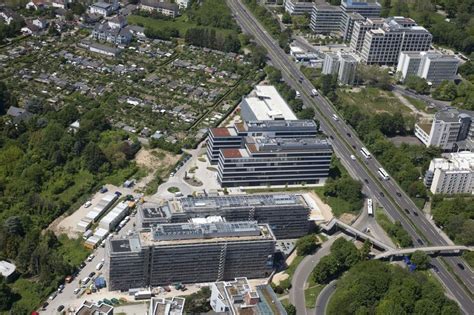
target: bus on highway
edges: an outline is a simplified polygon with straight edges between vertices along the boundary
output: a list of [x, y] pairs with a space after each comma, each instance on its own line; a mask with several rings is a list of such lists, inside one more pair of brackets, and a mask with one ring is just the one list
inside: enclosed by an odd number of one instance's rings
[[373, 203], [372, 199], [368, 199], [367, 202], [367, 212], [369, 216], [373, 216]]
[[360, 151], [362, 154], [366, 159], [370, 159], [371, 157], [371, 153], [366, 149], [368, 148], [362, 147]]
[[389, 179], [389, 175], [388, 174], [383, 168], [379, 168], [378, 171], [378, 173], [382, 179], [387, 180]]

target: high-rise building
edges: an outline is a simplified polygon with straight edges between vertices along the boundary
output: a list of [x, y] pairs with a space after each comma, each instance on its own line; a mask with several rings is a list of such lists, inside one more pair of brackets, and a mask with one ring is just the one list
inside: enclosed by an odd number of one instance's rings
[[311, 13], [312, 9], [312, 8], [314, 4], [312, 0], [285, 0], [284, 7], [285, 7], [285, 11], [289, 13], [291, 15], [302, 15], [307, 13]]
[[[396, 64], [401, 51], [421, 52], [429, 50], [432, 40], [432, 35], [423, 27], [417, 25], [413, 19], [401, 17], [392, 17], [386, 19], [382, 27], [366, 31], [361, 49], [357, 50], [363, 62], [369, 64], [384, 64], [389, 65]], [[353, 41], [358, 39], [352, 37]], [[359, 24], [356, 21], [355, 25]]]
[[165, 285], [176, 282], [189, 283], [209, 282], [233, 279], [237, 277], [262, 278], [270, 275], [273, 268], [273, 257], [276, 241], [269, 225], [258, 225], [256, 221], [246, 221], [242, 222], [220, 222], [196, 224], [192, 223], [162, 224], [149, 231], [140, 233], [127, 239], [110, 239], [106, 247], [109, 290], [127, 290], [131, 288]]
[[316, 33], [326, 34], [337, 33], [341, 32], [341, 19], [343, 14], [342, 10], [339, 6], [335, 6], [326, 4], [316, 4], [313, 8], [311, 16], [310, 25], [311, 30]]
[[309, 216], [311, 209], [311, 201], [307, 201], [308, 196], [297, 194], [253, 194], [251, 195], [232, 195], [209, 197], [188, 197], [165, 201], [161, 204], [147, 204], [141, 205], [137, 213], [137, 224], [139, 228], [147, 229], [160, 224], [174, 222], [172, 223], [187, 222], [191, 219], [219, 216], [224, 218], [228, 222], [248, 220], [255, 220], [259, 223], [269, 225], [277, 239], [287, 239], [298, 238], [307, 234], [310, 228]]
[[366, 18], [375, 18], [380, 16], [381, 10], [381, 5], [376, 1], [361, 1], [343, 0], [340, 6], [342, 11], [341, 20], [341, 31], [344, 40], [349, 41], [352, 35], [352, 31], [353, 27], [355, 21], [362, 21]]
[[464, 152], [450, 153], [447, 158], [436, 158], [431, 161], [429, 168], [425, 175], [425, 183], [433, 194], [449, 194], [472, 193], [474, 189], [474, 152], [465, 151]]
[[465, 110], [461, 110], [454, 108], [448, 108], [436, 113], [432, 122], [430, 123], [419, 123], [415, 124], [415, 136], [427, 146], [433, 146], [438, 147], [446, 151], [451, 151], [463, 147], [459, 142], [466, 141], [470, 142], [474, 141], [474, 125], [473, 120], [474, 116], [474, 112]]
[[319, 137], [309, 138], [281, 138], [259, 137], [245, 137], [243, 148], [237, 149], [224, 149], [220, 151], [218, 167], [218, 181], [224, 187], [255, 186], [280, 185], [303, 184], [320, 184], [324, 182], [328, 175], [332, 151], [332, 146], [327, 140]]
[[365, 20], [359, 20], [354, 22], [353, 29], [350, 42], [350, 47], [353, 52], [361, 51], [363, 46], [366, 33], [370, 30], [377, 29], [383, 26], [385, 19], [381, 18], [369, 18]]
[[213, 310], [218, 314], [233, 315], [241, 314], [258, 315], [287, 315], [287, 312], [272, 289], [269, 285], [258, 285], [254, 290], [246, 278], [242, 277], [231, 281], [222, 281], [211, 284], [211, 292], [210, 303]]
[[354, 32], [354, 28], [355, 22], [361, 22], [365, 21], [366, 18], [360, 14], [356, 12], [345, 13], [345, 23], [341, 25], [341, 31], [343, 38], [344, 41], [351, 42], [351, 39]]
[[241, 116], [244, 121], [267, 120], [297, 120], [297, 118], [283, 98], [280, 95], [274, 86], [268, 85], [257, 85], [253, 91], [248, 96], [244, 98], [240, 104], [240, 112]]
[[337, 53], [327, 53], [324, 60], [323, 65], [322, 74], [330, 74], [337, 75], [338, 80], [340, 84], [345, 84], [350, 85], [354, 84], [356, 75], [356, 70], [358, 62], [356, 58], [352, 54], [339, 52]]
[[218, 164], [220, 150], [228, 148], [240, 148], [243, 144], [243, 138], [246, 136], [260, 136], [279, 137], [283, 138], [288, 137], [314, 137], [318, 132], [318, 125], [312, 120], [269, 120], [265, 121], [245, 121], [242, 123], [235, 123], [232, 127], [216, 128], [210, 128], [208, 133], [207, 150], [207, 155], [211, 164]]
[[435, 86], [446, 80], [454, 80], [458, 69], [459, 61], [455, 56], [446, 55], [436, 52], [401, 52], [399, 58], [397, 69], [401, 76], [401, 80], [405, 80], [410, 75], [414, 75], [425, 79], [430, 83]]

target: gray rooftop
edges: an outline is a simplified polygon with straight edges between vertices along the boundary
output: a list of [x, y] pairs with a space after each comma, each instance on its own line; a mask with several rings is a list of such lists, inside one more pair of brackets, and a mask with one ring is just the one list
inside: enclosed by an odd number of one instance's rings
[[[248, 147], [250, 145], [255, 145], [257, 151], [287, 151], [296, 151], [319, 150], [324, 149], [328, 150], [332, 148], [331, 144], [329, 142], [326, 138], [317, 137], [307, 138], [282, 138], [260, 137], [245, 137], [245, 141]], [[252, 150], [249, 151], [253, 152]]]
[[247, 126], [249, 131], [258, 130], [263, 129], [268, 130], [293, 129], [313, 129], [317, 130], [317, 126], [314, 120], [266, 120], [264, 121], [249, 121], [245, 122]]

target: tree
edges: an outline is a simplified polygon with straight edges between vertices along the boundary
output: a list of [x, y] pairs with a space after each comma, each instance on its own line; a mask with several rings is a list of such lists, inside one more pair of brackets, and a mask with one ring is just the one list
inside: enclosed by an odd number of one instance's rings
[[296, 245], [297, 254], [300, 256], [305, 256], [313, 253], [319, 246], [319, 244], [317, 244], [317, 237], [315, 234], [312, 234], [304, 236], [297, 240]]
[[429, 258], [427, 254], [425, 252], [421, 251], [416, 251], [411, 255], [411, 259], [412, 263], [416, 265], [418, 269], [423, 270], [427, 269], [429, 266]]
[[369, 240], [365, 240], [367, 241], [364, 241], [363, 247], [361, 248], [359, 252], [360, 254], [360, 259], [361, 261], [366, 260], [369, 258], [370, 252], [372, 248], [372, 245]]
[[83, 155], [85, 166], [88, 170], [94, 173], [98, 172], [100, 168], [107, 160], [104, 154], [100, 148], [94, 143], [90, 142], [91, 143], [87, 144], [84, 150]]
[[430, 88], [427, 81], [423, 78], [413, 75], [409, 75], [405, 80], [405, 85], [410, 89], [414, 90], [418, 93], [422, 94], [426, 94], [429, 93]]
[[359, 65], [357, 68], [357, 72], [356, 77], [364, 84], [368, 86], [374, 86], [388, 91], [391, 87], [392, 82], [392, 78], [389, 74], [387, 69], [383, 69], [377, 66], [363, 65]]
[[454, 100], [457, 96], [457, 88], [455, 83], [451, 81], [443, 81], [436, 89], [433, 93], [433, 97], [437, 99], [446, 101], [450, 101]]
[[14, 296], [15, 296], [11, 290], [6, 284], [3, 277], [0, 277], [0, 311], [6, 311], [10, 309], [14, 300]]
[[5, 113], [6, 109], [13, 105], [14, 105], [13, 98], [7, 88], [6, 84], [2, 81], [0, 81], [0, 115]]
[[77, 15], [81, 15], [85, 13], [86, 11], [86, 7], [84, 5], [77, 1], [73, 1], [75, 2], [70, 3], [70, 7], [72, 12]]
[[294, 315], [298, 314], [296, 312], [296, 308], [295, 306], [291, 304], [288, 304], [284, 306], [285, 309], [288, 315]]
[[288, 24], [292, 23], [292, 19], [291, 15], [287, 12], [284, 12], [282, 16], [282, 23], [287, 24]]
[[267, 58], [267, 50], [263, 47], [258, 45], [254, 45], [251, 49], [251, 62], [255, 65], [259, 67], [263, 67], [265, 65]]
[[412, 314], [421, 315], [430, 315], [438, 313], [439, 311], [434, 302], [430, 300], [426, 299], [420, 299], [422, 300], [418, 300], [415, 304], [414, 313]]
[[317, 283], [322, 284], [328, 283], [339, 271], [338, 263], [336, 259], [333, 255], [329, 255], [321, 258], [320, 262], [317, 264], [312, 273], [313, 278]]

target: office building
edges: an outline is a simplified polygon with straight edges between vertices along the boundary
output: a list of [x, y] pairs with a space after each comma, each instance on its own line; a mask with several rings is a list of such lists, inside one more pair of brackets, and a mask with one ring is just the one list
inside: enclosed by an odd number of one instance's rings
[[450, 153], [447, 158], [436, 158], [431, 161], [429, 168], [425, 175], [425, 184], [433, 194], [449, 194], [472, 193], [474, 189], [474, 152], [465, 151], [464, 152]]
[[285, 11], [289, 13], [291, 15], [297, 15], [310, 14], [312, 10], [312, 8], [314, 4], [312, 0], [285, 0], [284, 7], [285, 7]]
[[268, 120], [266, 121], [246, 121], [242, 123], [236, 123], [233, 127], [217, 128], [210, 128], [208, 133], [207, 150], [207, 155], [211, 164], [217, 164], [219, 158], [220, 150], [228, 148], [240, 148], [243, 144], [243, 140], [245, 136], [253, 136], [286, 137], [314, 137], [318, 132], [318, 125], [312, 120]]
[[316, 4], [313, 8], [311, 16], [310, 25], [311, 30], [316, 33], [325, 34], [339, 33], [341, 30], [342, 9], [338, 6], [335, 6], [327, 4]]
[[164, 298], [158, 298], [154, 297], [150, 299], [149, 311], [147, 315], [180, 315], [184, 314], [184, 309], [185, 299], [180, 297]]
[[242, 277], [231, 281], [224, 281], [216, 282], [211, 284], [211, 292], [210, 303], [213, 311], [219, 314], [234, 315], [242, 314], [257, 315], [286, 315], [287, 313], [280, 301], [269, 285], [258, 285], [254, 290], [246, 278]]
[[248, 96], [244, 98], [240, 104], [240, 113], [243, 121], [268, 120], [297, 120], [297, 118], [283, 98], [280, 95], [274, 86], [268, 85], [257, 85], [253, 91]]
[[351, 54], [340, 52], [336, 53], [327, 53], [324, 60], [322, 72], [324, 74], [329, 74], [336, 75], [340, 84], [353, 85], [355, 82], [357, 65], [358, 63], [357, 59]]
[[[401, 17], [392, 17], [386, 19], [381, 27], [367, 30], [363, 36], [363, 43], [361, 49], [357, 50], [363, 62], [369, 64], [392, 65], [397, 63], [401, 51], [419, 52], [429, 50], [432, 40], [432, 35], [423, 27], [417, 25], [413, 19]], [[352, 41], [360, 39], [361, 33], [356, 38], [354, 33]], [[356, 30], [356, 26], [360, 22], [356, 22], [353, 29]], [[358, 47], [356, 44], [352, 45]]]
[[473, 111], [462, 110], [454, 108], [448, 108], [436, 113], [433, 119], [430, 123], [426, 123], [420, 122], [415, 125], [415, 136], [423, 143], [427, 146], [433, 146], [438, 147], [446, 151], [450, 151], [461, 148], [469, 143], [466, 144], [461, 142], [472, 142], [474, 139], [474, 123], [472, 123], [474, 115]]
[[188, 197], [165, 201], [160, 204], [144, 204], [140, 206], [137, 215], [137, 227], [144, 229], [150, 229], [154, 226], [165, 223], [183, 223], [195, 218], [222, 216], [228, 222], [248, 220], [255, 220], [262, 224], [268, 224], [277, 239], [287, 239], [298, 238], [307, 234], [311, 226], [308, 220], [311, 209], [310, 204], [307, 200], [308, 196], [297, 194], [254, 194], [250, 195], [231, 195], [211, 197]]
[[360, 14], [356, 12], [345, 13], [345, 23], [341, 25], [341, 31], [343, 38], [343, 40], [350, 43], [351, 42], [352, 34], [353, 36], [355, 22], [360, 22], [360, 23], [366, 20], [367, 19]]
[[282, 138], [260, 137], [245, 137], [243, 148], [237, 149], [224, 149], [220, 151], [218, 166], [218, 180], [222, 187], [256, 186], [306, 184], [319, 184], [324, 183], [328, 175], [329, 167], [332, 154], [331, 144], [325, 139], [317, 137], [311, 138]]
[[401, 52], [399, 56], [397, 67], [397, 72], [403, 82], [407, 77], [412, 75], [416, 76], [418, 75], [418, 71], [420, 67], [422, 56], [420, 52]]
[[370, 18], [379, 17], [381, 13], [381, 5], [376, 1], [364, 1], [342, 0], [340, 6], [346, 17], [350, 13], [356, 13], [360, 14], [363, 18]]
[[397, 67], [397, 71], [400, 75], [401, 79], [405, 80], [408, 76], [413, 75], [426, 79], [431, 84], [435, 86], [446, 80], [454, 80], [458, 69], [459, 61], [456, 57], [435, 52], [401, 52], [399, 58]]
[[444, 80], [454, 80], [458, 70], [459, 60], [455, 56], [445, 55], [435, 52], [421, 52], [422, 57], [417, 75], [420, 77], [425, 79], [434, 86], [441, 84]]
[[385, 19], [381, 18], [370, 18], [363, 20], [355, 21], [353, 27], [350, 43], [350, 49], [355, 52], [361, 51], [363, 46], [366, 33], [370, 30], [377, 29], [383, 26]]
[[268, 225], [258, 225], [256, 221], [236, 222], [188, 223], [162, 224], [148, 231], [140, 233], [127, 239], [111, 239], [106, 247], [107, 251], [109, 290], [126, 290], [151, 286], [167, 285], [174, 282], [189, 283], [199, 283], [233, 279], [237, 277], [261, 278], [270, 276], [273, 268], [273, 258], [276, 240]]

